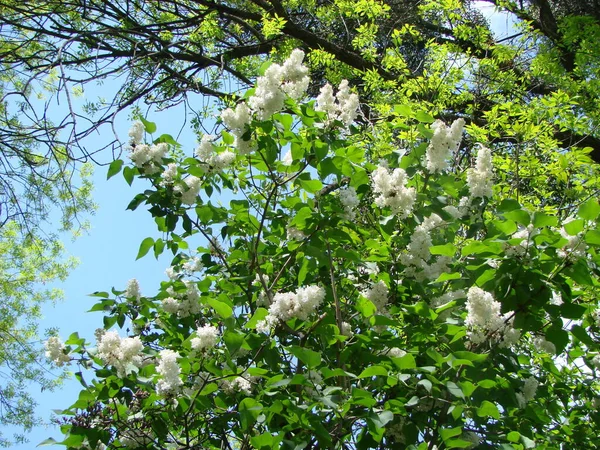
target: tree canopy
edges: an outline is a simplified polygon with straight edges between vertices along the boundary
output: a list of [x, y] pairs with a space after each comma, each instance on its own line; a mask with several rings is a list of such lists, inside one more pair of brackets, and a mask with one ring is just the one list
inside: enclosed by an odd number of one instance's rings
[[[128, 184], [141, 177], [150, 187], [134, 196], [129, 208], [147, 205], [161, 235], [143, 239], [138, 257], [172, 251], [173, 263], [155, 295], [142, 295], [134, 279], [126, 289], [95, 293], [101, 299], [94, 309], [106, 313], [95, 344], [73, 335], [64, 344], [55, 337], [47, 343], [49, 356], [60, 366], [72, 359], [95, 372], [94, 381], [81, 379], [84, 389], [62, 423], [66, 447], [157, 448], [460, 448], [552, 448], [596, 446], [598, 346], [598, 203], [600, 148], [598, 129], [598, 9], [592, 1], [488, 1], [515, 19], [517, 30], [510, 36], [496, 36], [473, 1], [353, 1], [121, 1], [40, 1], [0, 1], [4, 67], [25, 82], [10, 84], [10, 95], [28, 95], [29, 86], [49, 81], [54, 96], [68, 106], [63, 119], [32, 103], [43, 126], [20, 126], [27, 138], [58, 151], [64, 160], [110, 162], [109, 177], [122, 172]], [[148, 122], [143, 113], [171, 108], [182, 105], [201, 144], [194, 154], [177, 143], [168, 121]], [[130, 162], [126, 164], [116, 140], [104, 148], [90, 148], [86, 136], [114, 125], [132, 106], [136, 117], [126, 146]], [[72, 108], [70, 96], [112, 78], [123, 84], [114, 98], [90, 99], [83, 112]], [[9, 128], [7, 142], [19, 136]], [[217, 125], [210, 117], [221, 110]]]

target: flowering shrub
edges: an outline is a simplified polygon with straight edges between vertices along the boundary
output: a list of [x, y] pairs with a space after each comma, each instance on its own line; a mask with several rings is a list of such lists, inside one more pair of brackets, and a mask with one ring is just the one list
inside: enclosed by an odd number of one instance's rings
[[[492, 153], [478, 144], [472, 163], [463, 164], [455, 157], [464, 132], [462, 119], [448, 126], [416, 114], [409, 117], [421, 137], [410, 151], [373, 160], [363, 132], [353, 127], [359, 101], [343, 81], [335, 97], [331, 87], [325, 86], [316, 100], [305, 100], [308, 72], [297, 49], [283, 65], [271, 65], [242, 103], [222, 112], [221, 137], [204, 136], [194, 157], [179, 158], [164, 149], [162, 137], [145, 145], [142, 124], [134, 123], [131, 134], [131, 164], [122, 169], [127, 182], [142, 177], [153, 186], [133, 198], [131, 209], [147, 203], [162, 237], [143, 239], [139, 254], [172, 252], [173, 260], [155, 296], [132, 280], [124, 292], [94, 294], [101, 299], [93, 309], [106, 312], [104, 326], [134, 329], [130, 338], [102, 329], [95, 350], [75, 335], [65, 343], [48, 342], [48, 355], [61, 365], [70, 359], [95, 371], [96, 381], [86, 384], [63, 427], [66, 447], [250, 449], [355, 448], [555, 448], [575, 442], [600, 443], [591, 430], [600, 419], [597, 408], [599, 388], [595, 375], [599, 365], [597, 290], [600, 205], [594, 198], [568, 209], [572, 216], [528, 209], [514, 199], [494, 196]], [[108, 171], [112, 177], [124, 164], [117, 160]]]

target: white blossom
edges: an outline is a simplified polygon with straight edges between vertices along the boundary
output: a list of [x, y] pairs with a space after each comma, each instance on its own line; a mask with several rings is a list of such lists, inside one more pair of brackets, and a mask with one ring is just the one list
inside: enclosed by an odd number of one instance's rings
[[339, 193], [340, 202], [341, 202], [344, 208], [344, 218], [348, 220], [354, 220], [356, 214], [355, 209], [359, 204], [360, 202], [354, 187], [349, 187], [340, 190]]
[[196, 337], [191, 340], [191, 345], [192, 349], [197, 351], [204, 352], [210, 349], [215, 347], [219, 336], [218, 328], [207, 324], [202, 327], [198, 328], [196, 332]]
[[182, 203], [189, 205], [195, 204], [198, 195], [199, 195], [202, 183], [202, 180], [197, 177], [193, 176], [188, 176], [184, 181], [185, 186], [179, 185], [175, 187], [174, 191], [181, 194]]
[[536, 336], [533, 340], [533, 344], [537, 351], [541, 353], [548, 353], [553, 355], [556, 354], [556, 348], [553, 343], [546, 340], [545, 337], [540, 335], [541, 336]]
[[233, 394], [239, 392], [247, 396], [250, 396], [252, 392], [252, 386], [249, 381], [242, 377], [237, 377], [232, 380], [221, 380], [221, 387], [226, 394]]
[[448, 160], [458, 148], [460, 144], [462, 136], [462, 132], [464, 125], [464, 120], [461, 118], [456, 120], [452, 123], [451, 127], [447, 127], [442, 121], [436, 120], [432, 125], [434, 133], [426, 152], [426, 162], [427, 170], [432, 173], [440, 172], [446, 170], [448, 166]]
[[516, 393], [517, 400], [520, 408], [524, 408], [528, 402], [535, 398], [536, 393], [539, 383], [534, 377], [530, 377], [524, 381], [524, 385], [521, 389], [521, 392]]
[[[562, 237], [569, 241], [558, 251], [558, 255], [562, 258], [569, 259], [571, 262], [580, 258], [584, 258], [586, 254], [587, 246], [583, 239], [583, 233], [580, 233], [574, 236], [570, 235], [563, 226], [559, 231]], [[574, 219], [567, 219], [566, 224]]]
[[396, 168], [391, 173], [386, 166], [380, 165], [371, 175], [371, 182], [374, 192], [378, 195], [375, 200], [376, 205], [380, 207], [390, 207], [393, 214], [398, 214], [401, 218], [405, 218], [411, 213], [416, 197], [416, 193], [415, 189], [406, 187], [407, 180], [406, 173], [402, 168]]
[[288, 240], [293, 240], [300, 241], [306, 238], [306, 235], [295, 227], [291, 226], [288, 226], [286, 230], [286, 236]]
[[133, 122], [129, 131], [129, 136], [132, 144], [137, 145], [141, 143], [143, 139], [145, 131], [145, 128], [142, 122], [138, 120]]
[[221, 112], [221, 118], [222, 120], [235, 136], [239, 137], [244, 134], [247, 125], [249, 125], [251, 121], [251, 116], [252, 112], [246, 103], [242, 102], [236, 105], [235, 110], [229, 108]]
[[62, 340], [55, 336], [51, 336], [45, 343], [45, 347], [46, 351], [45, 354], [46, 358], [50, 359], [56, 366], [60, 367], [69, 362], [71, 357], [66, 353], [66, 347]]
[[141, 297], [141, 293], [139, 284], [138, 280], [134, 278], [129, 280], [125, 291], [125, 297], [135, 299], [135, 303], [139, 303]]
[[376, 308], [379, 313], [384, 312], [388, 301], [389, 292], [388, 288], [384, 282], [380, 280], [369, 288], [362, 292], [363, 296], [371, 301]]
[[467, 316], [465, 323], [469, 329], [468, 336], [469, 340], [475, 344], [483, 343], [486, 339], [490, 338], [502, 347], [507, 347], [515, 344], [519, 339], [521, 335], [519, 330], [513, 329], [508, 320], [508, 315], [501, 315], [501, 306], [499, 302], [495, 301], [491, 293], [485, 291], [478, 287], [472, 286], [467, 293]]
[[115, 367], [119, 376], [125, 376], [130, 370], [130, 366], [142, 367], [142, 357], [143, 345], [138, 335], [134, 337], [121, 338], [116, 331], [107, 331], [97, 336], [97, 347], [98, 357], [103, 360], [105, 364]]
[[487, 148], [481, 145], [480, 145], [478, 150], [475, 167], [467, 170], [467, 183], [469, 188], [470, 196], [474, 198], [480, 197], [491, 198], [493, 194], [492, 188], [493, 184], [493, 169], [491, 151]]
[[259, 322], [257, 325], [258, 332], [265, 332], [269, 329], [274, 327], [279, 322], [284, 322], [296, 317], [301, 320], [307, 320], [310, 315], [320, 306], [325, 297], [325, 290], [317, 285], [298, 288], [295, 292], [279, 293], [275, 294], [272, 303], [269, 308], [269, 312], [264, 321]]
[[199, 257], [194, 257], [185, 262], [182, 266], [182, 269], [189, 274], [192, 274], [201, 271], [204, 267]]
[[156, 368], [157, 373], [163, 378], [158, 381], [156, 388], [158, 395], [169, 395], [176, 394], [179, 390], [183, 383], [180, 377], [181, 369], [176, 361], [180, 356], [177, 352], [167, 349], [160, 351], [159, 358], [159, 363]]
[[340, 84], [336, 95], [334, 96], [332, 86], [328, 83], [321, 88], [320, 93], [317, 97], [315, 106], [315, 110], [327, 113], [328, 120], [327, 124], [337, 120], [341, 121], [347, 128], [355, 120], [358, 112], [359, 102], [358, 95], [351, 93], [347, 79], [343, 80]]
[[176, 163], [169, 163], [167, 167], [163, 172], [161, 176], [162, 179], [160, 183], [162, 187], [163, 186], [172, 185], [174, 182], [178, 172], [178, 167]]

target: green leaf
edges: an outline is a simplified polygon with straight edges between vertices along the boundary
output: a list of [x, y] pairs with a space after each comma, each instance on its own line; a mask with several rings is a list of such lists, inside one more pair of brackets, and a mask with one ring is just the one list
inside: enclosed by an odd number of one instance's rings
[[563, 227], [568, 234], [572, 236], [576, 236], [579, 233], [583, 231], [585, 223], [583, 219], [577, 219], [579, 220], [574, 220], [567, 223], [563, 225]]
[[596, 230], [589, 230], [585, 235], [584, 239], [586, 243], [587, 244], [593, 246], [600, 246], [600, 231]]
[[540, 212], [535, 212], [533, 220], [533, 225], [538, 228], [545, 227], [554, 227], [558, 225], [558, 219], [554, 216], [550, 216]]
[[154, 243], [154, 239], [150, 237], [148, 237], [144, 239], [140, 245], [138, 253], [136, 259], [137, 260], [145, 256], [152, 247], [153, 247]]
[[433, 119], [435, 118], [426, 112], [422, 111], [418, 111], [417, 113], [416, 111], [415, 118], [419, 121], [425, 123], [433, 123], [435, 119]]
[[375, 376], [388, 376], [388, 371], [382, 366], [372, 366], [365, 369], [359, 374], [358, 378], [369, 378]]
[[444, 441], [446, 441], [453, 437], [458, 436], [462, 434], [462, 427], [458, 426], [460, 427], [450, 428], [443, 428], [439, 429], [440, 435]]
[[131, 186], [135, 175], [137, 173], [137, 169], [127, 166], [123, 168], [123, 176], [127, 183]]
[[146, 132], [151, 134], [155, 132], [157, 128], [155, 123], [153, 122], [148, 121], [144, 118], [140, 116], [139, 119], [143, 124]]
[[239, 404], [238, 409], [240, 416], [241, 421], [242, 429], [246, 430], [250, 429], [255, 422], [263, 408], [263, 405], [257, 402], [252, 398], [246, 396]]
[[531, 217], [528, 212], [521, 209], [516, 209], [511, 211], [504, 213], [504, 217], [507, 219], [512, 220], [524, 226], [528, 226], [531, 221]]
[[110, 163], [107, 175], [107, 180], [119, 173], [123, 165], [123, 161], [119, 159], [116, 160]]
[[208, 298], [207, 302], [221, 317], [225, 319], [230, 317], [233, 313], [232, 309], [229, 305], [224, 302], [214, 298]]
[[593, 221], [597, 218], [600, 213], [600, 206], [596, 198], [592, 198], [580, 206], [577, 215], [582, 218], [586, 220]]
[[310, 368], [317, 367], [321, 362], [321, 353], [302, 347], [295, 346], [291, 346], [286, 349], [291, 353]]
[[394, 358], [396, 357], [391, 358], [392, 362], [397, 366], [399, 370], [407, 370], [416, 368], [416, 361], [413, 355], [408, 353], [400, 358]]
[[477, 410], [477, 415], [480, 417], [491, 417], [497, 420], [500, 418], [500, 413], [498, 408], [495, 404], [488, 401], [484, 400], [481, 405]]
[[456, 251], [456, 246], [451, 243], [450, 243], [443, 245], [433, 246], [429, 248], [431, 254], [434, 255], [440, 255], [445, 256], [452, 257], [455, 255]]
[[514, 431], [507, 433], [507, 439], [511, 442], [519, 442], [521, 436], [519, 432], [515, 431]]
[[249, 329], [255, 329], [258, 322], [265, 319], [265, 318], [268, 314], [268, 310], [264, 308], [260, 307], [258, 308], [257, 308], [255, 312], [251, 318], [246, 324], [245, 327]]
[[464, 394], [459, 386], [454, 383], [455, 382], [449, 381], [445, 384], [449, 392], [454, 396], [460, 398], [465, 398]]
[[323, 187], [323, 183], [319, 180], [308, 180], [298, 179], [297, 182], [301, 187], [309, 193], [314, 193], [319, 192]]
[[50, 437], [39, 443], [36, 447], [49, 446], [53, 445], [58, 444], [58, 441]]

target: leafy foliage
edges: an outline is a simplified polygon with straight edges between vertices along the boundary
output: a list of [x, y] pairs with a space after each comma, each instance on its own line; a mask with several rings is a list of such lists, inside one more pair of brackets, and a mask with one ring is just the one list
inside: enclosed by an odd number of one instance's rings
[[[485, 151], [479, 149], [476, 165], [455, 151], [447, 170], [429, 170], [427, 162], [433, 137], [432, 117], [406, 104], [389, 107], [399, 119], [386, 125], [390, 133], [411, 133], [411, 145], [401, 152], [382, 152], [377, 130], [359, 129], [334, 120], [314, 101], [298, 102], [287, 97], [284, 110], [262, 120], [254, 117], [243, 131], [222, 129], [219, 138], [204, 138], [194, 157], [174, 157], [166, 152], [162, 158], [112, 166], [111, 176], [122, 170], [129, 185], [131, 176], [148, 180], [152, 186], [135, 196], [130, 208], [147, 205], [161, 236], [144, 238], [137, 257], [171, 251], [174, 260], [155, 296], [139, 296], [138, 288], [96, 294], [100, 299], [93, 310], [104, 311], [104, 329], [97, 332], [97, 349], [74, 334], [66, 343], [71, 358], [95, 373], [65, 417], [63, 427], [66, 448], [291, 448], [481, 448], [590, 448], [598, 445], [598, 352], [598, 200], [591, 199], [556, 210], [526, 205], [511, 196], [499, 173], [493, 194], [474, 195], [477, 176], [486, 173]], [[394, 197], [414, 192], [414, 204], [395, 209]], [[404, 171], [403, 186], [392, 188], [383, 181]], [[222, 167], [208, 163], [233, 150], [235, 157]], [[241, 152], [238, 138], [251, 143], [253, 150]], [[108, 329], [134, 330], [127, 339]], [[132, 156], [143, 143], [132, 139]], [[351, 188], [357, 201], [347, 201]]]

